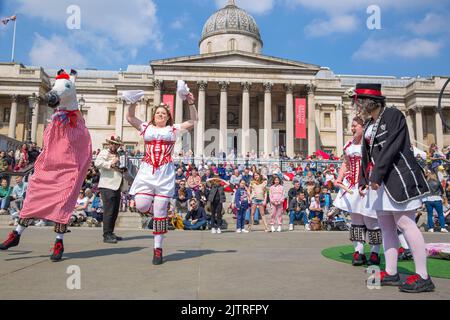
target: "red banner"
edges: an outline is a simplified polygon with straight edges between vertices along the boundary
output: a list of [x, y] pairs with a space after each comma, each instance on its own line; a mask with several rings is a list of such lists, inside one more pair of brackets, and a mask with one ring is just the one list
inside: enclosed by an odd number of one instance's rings
[[307, 138], [306, 133], [306, 99], [304, 98], [296, 98], [295, 101], [295, 105], [296, 125], [295, 123], [296, 129], [296, 139], [305, 139]]
[[174, 115], [174, 102], [175, 96], [172, 94], [164, 94], [162, 98], [162, 102], [167, 105], [168, 105], [173, 119]]

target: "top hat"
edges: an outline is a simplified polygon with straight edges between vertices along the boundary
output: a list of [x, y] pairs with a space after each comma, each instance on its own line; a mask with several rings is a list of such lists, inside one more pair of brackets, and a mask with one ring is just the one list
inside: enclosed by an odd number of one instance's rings
[[376, 100], [384, 101], [386, 98], [382, 93], [381, 88], [381, 84], [366, 84], [360, 83], [356, 85], [356, 88], [354, 92], [355, 94], [355, 99], [362, 99], [366, 98]]

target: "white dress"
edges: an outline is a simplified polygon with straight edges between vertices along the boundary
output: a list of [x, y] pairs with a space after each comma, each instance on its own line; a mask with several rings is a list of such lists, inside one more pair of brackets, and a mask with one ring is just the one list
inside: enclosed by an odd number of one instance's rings
[[159, 128], [152, 125], [144, 123], [141, 127], [141, 133], [144, 137], [145, 145], [145, 155], [142, 161], [140, 168], [132, 185], [130, 191], [130, 195], [146, 195], [155, 197], [172, 198], [175, 192], [175, 171], [172, 157], [176, 140], [181, 131], [180, 125], [168, 126], [163, 128]]
[[361, 162], [361, 155], [362, 145], [355, 145], [351, 141], [345, 146], [344, 151], [349, 160], [349, 166], [348, 171], [345, 176], [343, 183], [346, 187], [353, 191], [353, 195], [341, 189], [333, 203], [339, 209], [352, 213], [357, 213], [372, 218], [377, 218], [376, 211], [369, 208], [364, 207], [365, 202], [359, 193], [359, 181]]
[[[404, 203], [398, 203], [393, 200], [386, 189], [383, 182], [378, 190], [374, 190], [369, 187], [366, 195], [364, 198], [364, 209], [371, 209], [377, 211], [377, 214], [383, 214], [383, 212], [403, 212], [412, 211], [416, 210], [422, 206], [422, 199], [414, 199]], [[365, 133], [365, 137], [366, 141], [370, 141], [373, 129], [373, 125], [370, 125], [367, 129]]]

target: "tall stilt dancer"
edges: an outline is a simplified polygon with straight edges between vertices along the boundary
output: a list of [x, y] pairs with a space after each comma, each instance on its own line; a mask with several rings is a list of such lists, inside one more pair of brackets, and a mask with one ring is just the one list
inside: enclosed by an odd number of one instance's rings
[[[334, 184], [341, 189], [340, 190], [334, 202], [335, 206], [340, 209], [349, 212], [351, 215], [352, 224], [350, 230], [350, 240], [353, 242], [355, 249], [353, 256], [352, 265], [356, 266], [367, 265], [380, 265], [379, 251], [382, 241], [382, 237], [377, 218], [376, 211], [367, 208], [363, 208], [363, 200], [359, 194], [359, 179], [361, 163], [362, 149], [362, 143], [364, 127], [364, 120], [358, 116], [353, 119], [351, 130], [353, 134], [353, 139], [344, 146], [345, 160], [339, 172], [338, 178]], [[364, 245], [366, 238], [367, 233], [368, 242], [371, 248], [371, 254], [368, 261], [364, 252]]]
[[19, 224], [4, 243], [0, 245], [0, 250], [5, 250], [18, 245], [22, 234], [33, 219], [45, 219], [55, 223], [56, 240], [51, 257], [51, 261], [61, 261], [64, 250], [63, 238], [67, 230], [67, 225], [73, 212], [81, 188], [92, 160], [91, 138], [78, 107], [75, 84], [76, 73], [73, 69], [70, 75], [63, 70], [59, 70], [55, 84], [46, 97], [49, 107], [56, 109], [51, 122], [45, 130], [43, 148], [42, 152], [35, 162], [34, 173], [29, 182], [26, 196], [20, 216]]
[[174, 196], [175, 190], [175, 171], [172, 157], [175, 143], [177, 138], [183, 130], [191, 130], [198, 120], [195, 105], [195, 98], [186, 88], [183, 92], [179, 90], [178, 94], [189, 103], [190, 116], [190, 120], [179, 124], [174, 124], [172, 116], [168, 106], [163, 104], [155, 108], [149, 123], [144, 122], [135, 116], [136, 103], [143, 95], [143, 91], [128, 91], [123, 93], [124, 100], [131, 104], [126, 115], [128, 122], [140, 132], [145, 142], [145, 155], [138, 173], [130, 190], [130, 195], [135, 195], [136, 207], [141, 213], [148, 213], [153, 206], [153, 222], [154, 246], [153, 265], [159, 265], [163, 263], [163, 237], [168, 229], [168, 222], [167, 218], [169, 201]]
[[[423, 170], [417, 162], [412, 149], [405, 117], [402, 112], [395, 108], [388, 108], [385, 104], [385, 99], [381, 91], [381, 84], [358, 84], [354, 93], [354, 100], [357, 106], [366, 116], [368, 120], [365, 127], [362, 151], [362, 165], [360, 179], [360, 193], [365, 199], [365, 208], [376, 210], [383, 237], [384, 250], [386, 261], [386, 270], [380, 273], [381, 285], [399, 286], [399, 290], [410, 293], [433, 291], [435, 287], [428, 273], [426, 261], [427, 257], [424, 239], [415, 221], [415, 211], [422, 206], [422, 200], [430, 191]], [[402, 231], [410, 247], [414, 260], [416, 274], [407, 278], [406, 282], [401, 282], [397, 267], [399, 239], [397, 233], [397, 227]]]

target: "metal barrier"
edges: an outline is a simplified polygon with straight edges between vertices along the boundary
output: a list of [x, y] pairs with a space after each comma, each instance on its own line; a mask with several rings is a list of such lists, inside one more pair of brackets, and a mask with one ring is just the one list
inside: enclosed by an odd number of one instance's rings
[[[181, 161], [184, 165], [193, 164], [198, 167], [202, 163], [209, 165], [213, 164], [216, 165], [222, 164], [228, 169], [235, 167], [236, 168], [243, 165], [246, 167], [250, 167], [255, 165], [259, 168], [265, 166], [271, 171], [272, 171], [278, 168], [283, 172], [288, 172], [288, 169], [293, 163], [294, 169], [300, 165], [304, 168], [309, 165], [311, 169], [319, 171], [324, 171], [328, 165], [332, 164], [336, 167], [339, 167], [342, 163], [342, 161], [319, 160], [306, 160], [284, 159], [245, 159], [241, 158], [231, 159], [226, 159], [214, 157], [173, 157], [174, 163], [178, 165]], [[135, 177], [139, 169], [142, 157], [128, 157], [127, 167], [131, 176]]]

